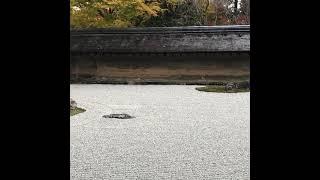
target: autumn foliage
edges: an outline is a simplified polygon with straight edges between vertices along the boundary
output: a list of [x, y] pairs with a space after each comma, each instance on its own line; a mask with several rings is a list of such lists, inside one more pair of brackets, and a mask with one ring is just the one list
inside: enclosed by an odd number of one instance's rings
[[231, 0], [70, 0], [71, 28], [85, 28], [128, 27], [164, 26], [185, 26], [216, 25], [239, 24], [250, 24], [249, 4], [249, 0], [241, 0], [240, 7], [236, 9], [231, 7], [235, 1]]

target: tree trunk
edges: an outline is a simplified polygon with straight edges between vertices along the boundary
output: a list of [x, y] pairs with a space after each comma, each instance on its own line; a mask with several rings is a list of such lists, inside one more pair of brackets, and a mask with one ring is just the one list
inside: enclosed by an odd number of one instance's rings
[[236, 13], [238, 9], [238, 0], [234, 0], [234, 12]]
[[234, 23], [236, 23], [236, 19], [238, 15], [238, 0], [234, 0], [234, 16], [233, 14], [234, 18], [233, 19]]

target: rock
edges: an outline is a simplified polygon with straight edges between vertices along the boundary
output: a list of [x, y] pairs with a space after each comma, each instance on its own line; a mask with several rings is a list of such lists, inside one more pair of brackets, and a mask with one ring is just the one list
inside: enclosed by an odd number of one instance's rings
[[110, 118], [125, 119], [129, 119], [134, 118], [134, 117], [127, 114], [112, 114], [108, 115], [104, 115], [103, 117], [106, 118]]
[[225, 85], [225, 89], [226, 91], [234, 89], [250, 89], [250, 81], [245, 81], [241, 82], [237, 83], [239, 82], [230, 82]]
[[233, 82], [230, 82], [226, 84], [225, 89], [227, 91], [234, 89], [236, 89], [238, 86], [238, 84]]
[[70, 99], [70, 109], [75, 109], [77, 105], [77, 104], [71, 97]]
[[250, 89], [250, 81], [242, 81], [244, 82], [240, 82], [238, 88], [245, 89]]

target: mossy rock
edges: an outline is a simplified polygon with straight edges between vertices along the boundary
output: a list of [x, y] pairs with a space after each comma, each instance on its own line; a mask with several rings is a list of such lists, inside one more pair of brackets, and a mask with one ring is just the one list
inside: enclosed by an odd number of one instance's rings
[[235, 89], [226, 90], [225, 86], [221, 86], [209, 85], [210, 86], [201, 87], [197, 87], [196, 90], [201, 91], [208, 92], [225, 93], [231, 93], [246, 92], [250, 92], [250, 89], [248, 88], [233, 88]]
[[77, 107], [73, 108], [70, 108], [70, 116], [73, 116], [77, 114], [85, 112], [87, 110]]

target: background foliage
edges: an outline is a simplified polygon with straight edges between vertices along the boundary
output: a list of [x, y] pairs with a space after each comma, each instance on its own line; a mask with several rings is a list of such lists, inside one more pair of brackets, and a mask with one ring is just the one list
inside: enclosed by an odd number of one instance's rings
[[135, 27], [158, 26], [190, 26], [213, 25], [244, 24], [250, 24], [250, 0], [167, 0], [70, 0], [71, 28], [88, 28], [93, 27], [97, 28], [116, 27]]

